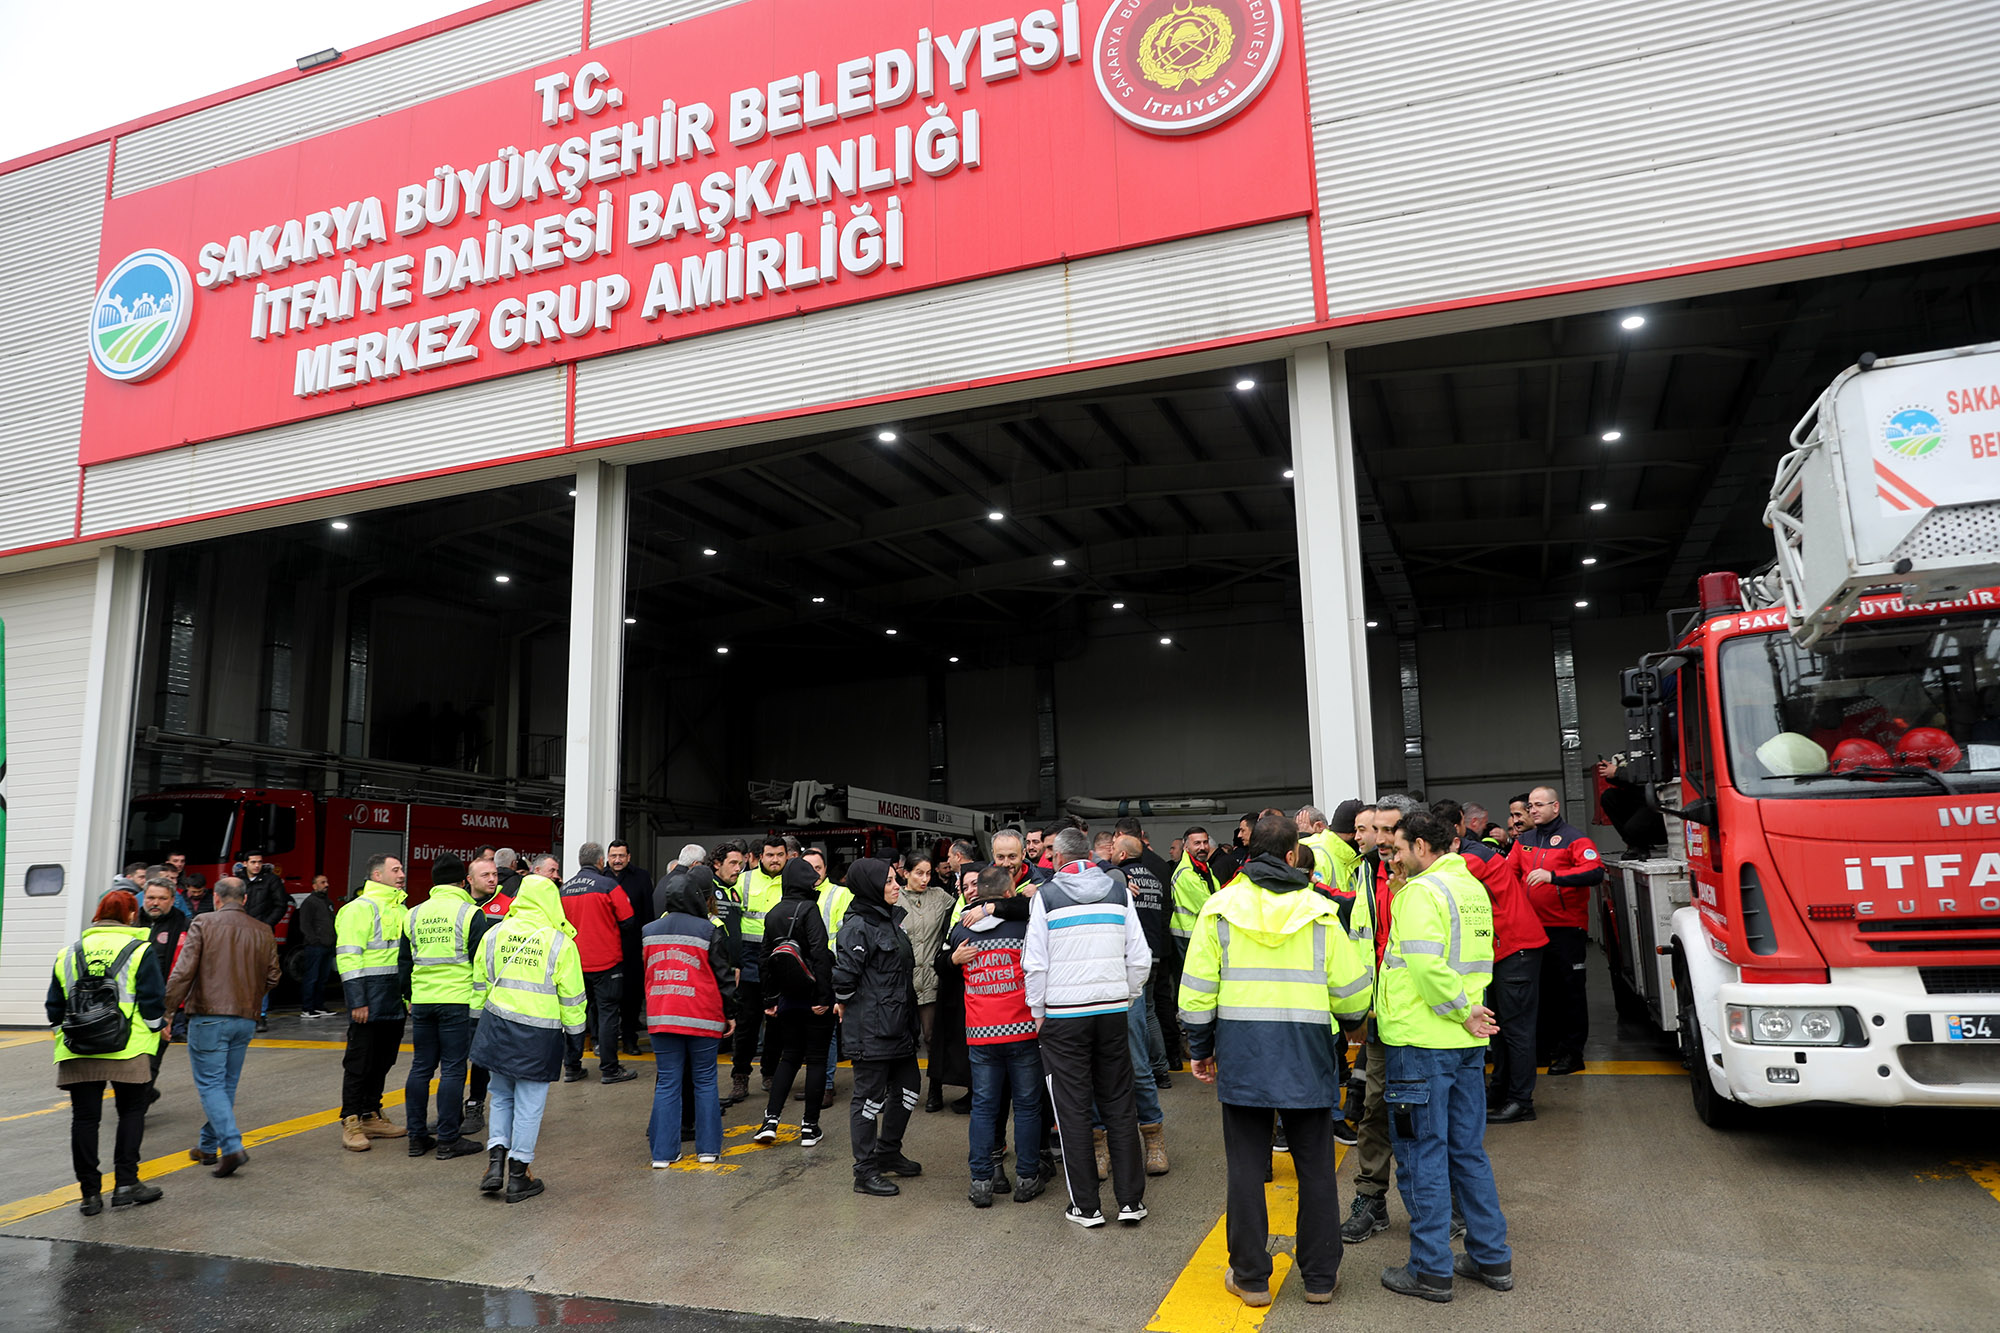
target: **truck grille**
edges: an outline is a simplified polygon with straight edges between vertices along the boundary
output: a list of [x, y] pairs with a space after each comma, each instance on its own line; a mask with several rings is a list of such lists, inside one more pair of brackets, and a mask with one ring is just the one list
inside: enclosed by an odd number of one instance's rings
[[[1990, 932], [2000, 931], [2000, 917], [1984, 916], [1862, 921], [1856, 929], [1864, 938], [1869, 951], [1880, 953], [1967, 952], [2000, 953], [2000, 934], [1990, 934], [1984, 939], [1965, 938], [1967, 932], [1981, 931]], [[1937, 938], [1948, 934], [1952, 938]]]
[[1978, 994], [2000, 994], [2000, 967], [1920, 967], [1919, 971], [1926, 993], [1936, 995]]
[[1905, 1071], [1916, 1082], [1932, 1086], [2000, 1085], [2000, 1045], [1963, 1045], [1955, 1044], [1916, 1044], [1899, 1046], [1898, 1053]]

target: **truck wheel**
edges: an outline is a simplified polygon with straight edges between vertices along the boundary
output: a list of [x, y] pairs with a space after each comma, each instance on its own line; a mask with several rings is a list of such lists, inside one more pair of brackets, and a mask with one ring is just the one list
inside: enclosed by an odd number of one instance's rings
[[[1709, 1059], [1698, 1017], [1692, 1003], [1684, 1000], [1679, 1011], [1684, 1066], [1688, 1069], [1694, 1109], [1701, 1122], [1712, 1129], [1725, 1130], [1739, 1127], [1746, 1118], [1748, 1109], [1741, 1103], [1717, 1091], [1707, 1071]], [[1682, 996], [1689, 995], [1690, 987], [1683, 975], [1680, 979], [1679, 991]]]

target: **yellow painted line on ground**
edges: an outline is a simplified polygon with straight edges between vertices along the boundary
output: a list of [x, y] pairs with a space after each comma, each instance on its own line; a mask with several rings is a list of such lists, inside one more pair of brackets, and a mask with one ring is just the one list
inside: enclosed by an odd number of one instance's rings
[[0, 1117], [0, 1123], [3, 1123], [35, 1117], [66, 1109], [73, 1103], [66, 1099], [39, 1110]]
[[[337, 1109], [297, 1117], [243, 1132], [243, 1140], [246, 1150], [338, 1123], [341, 1117]], [[60, 1207], [77, 1203], [80, 1198], [78, 1186], [72, 1183], [60, 1188], [0, 1206], [0, 1226], [9, 1225]], [[185, 1147], [175, 1153], [140, 1163], [139, 1173], [142, 1180], [150, 1180], [197, 1165]], [[384, 1110], [404, 1103], [404, 1089], [385, 1090], [382, 1101]]]
[[1962, 1160], [1953, 1163], [1996, 1198], [2000, 1201], [2000, 1164], [1992, 1161]]
[[[1571, 1077], [1595, 1075], [1684, 1076], [1687, 1071], [1679, 1062], [1670, 1060], [1642, 1061], [1591, 1061], [1575, 1074], [1558, 1077]], [[1539, 1075], [1548, 1076], [1545, 1066], [1537, 1070]]]
[[0, 1049], [4, 1049], [38, 1043], [53, 1042], [53, 1032], [26, 1032], [0, 1036]]
[[[1249, 1307], [1221, 1285], [1229, 1267], [1225, 1214], [1206, 1235], [1147, 1324], [1148, 1333], [1246, 1333], [1260, 1328], [1273, 1306]], [[1292, 1237], [1297, 1226], [1298, 1184], [1290, 1155], [1273, 1153], [1273, 1180], [1266, 1185], [1269, 1234], [1275, 1237]], [[1269, 1283], [1274, 1304], [1294, 1263], [1289, 1252], [1273, 1254], [1273, 1269]], [[1347, 1145], [1335, 1145], [1335, 1165], [1337, 1170], [1347, 1154]]]

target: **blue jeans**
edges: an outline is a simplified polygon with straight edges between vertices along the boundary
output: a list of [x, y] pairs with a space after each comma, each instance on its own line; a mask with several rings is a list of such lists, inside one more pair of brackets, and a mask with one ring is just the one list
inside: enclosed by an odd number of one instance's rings
[[[1133, 1001], [1127, 1012], [1128, 1040], [1133, 1071], [1135, 1105], [1139, 1125], [1163, 1124], [1163, 1112], [1159, 1101], [1151, 1050], [1152, 1031], [1157, 1025], [1153, 1000], [1153, 979], [1149, 977], [1142, 995]], [[1093, 1104], [1093, 1128], [1105, 1127], [1101, 1115]]]
[[1441, 1049], [1388, 1046], [1384, 1101], [1390, 1122], [1398, 1188], [1411, 1220], [1411, 1270], [1449, 1279], [1453, 1261], [1448, 1239], [1454, 1199], [1467, 1223], [1466, 1253], [1483, 1266], [1510, 1263], [1511, 1255], [1491, 1165], [1484, 1148], [1486, 1100], [1484, 1072], [1486, 1046]]
[[972, 1105], [969, 1130], [969, 1167], [973, 1179], [993, 1179], [997, 1165], [996, 1134], [1004, 1120], [1006, 1091], [1011, 1087], [1017, 1160], [1022, 1173], [1032, 1174], [1040, 1158], [1044, 1129], [1041, 1120], [1042, 1065], [1038, 1042], [1032, 1037], [1014, 1041], [969, 1045]]
[[188, 1017], [187, 1040], [191, 1073], [206, 1119], [199, 1133], [199, 1149], [206, 1153], [229, 1154], [244, 1148], [234, 1113], [233, 1104], [247, 1048], [255, 1030], [255, 1021], [249, 1018], [203, 1014]]
[[301, 1007], [304, 1012], [321, 1010], [327, 969], [333, 951], [325, 946], [302, 946], [300, 967]]
[[498, 1146], [508, 1148], [508, 1158], [531, 1163], [545, 1109], [550, 1085], [544, 1082], [521, 1079], [495, 1071], [491, 1073], [489, 1090], [491, 1102], [487, 1148]]
[[463, 1095], [472, 1025], [468, 1004], [424, 1003], [409, 1006], [413, 1053], [406, 1085], [406, 1128], [412, 1137], [429, 1135], [429, 1083], [434, 1072], [439, 1076], [437, 1137], [447, 1144], [459, 1138], [463, 1109]]
[[825, 1090], [830, 1096], [835, 1086], [835, 1076], [839, 1055], [839, 1028], [836, 1022], [829, 1043], [826, 1068]]
[[683, 1077], [691, 1074], [691, 1094], [694, 1105], [696, 1154], [720, 1154], [722, 1130], [717, 1084], [718, 1037], [682, 1035], [655, 1031], [651, 1034], [657, 1069], [653, 1111], [647, 1132], [653, 1161], [671, 1161], [680, 1155], [683, 1088]]

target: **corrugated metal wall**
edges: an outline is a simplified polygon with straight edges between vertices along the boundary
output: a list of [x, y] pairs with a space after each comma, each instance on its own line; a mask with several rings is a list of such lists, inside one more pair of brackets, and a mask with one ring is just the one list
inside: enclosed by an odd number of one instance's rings
[[1959, 0], [1896, 0], [1873, 4], [1804, 0], [1637, 0], [1611, 7], [1585, 0], [1497, 7], [1482, 0], [1304, 0], [1329, 304], [1334, 317], [1714, 260], [1991, 212], [2000, 204], [2000, 102], [1992, 97], [1991, 62], [1963, 57], [1990, 41], [1992, 8]]
[[580, 48], [583, 0], [544, 0], [346, 65], [335, 65], [302, 79], [123, 136], [118, 143], [113, 192], [121, 195], [395, 111], [575, 52]]
[[66, 538], [72, 535], [78, 473], [77, 455], [85, 381], [108, 148], [97, 145], [0, 178], [0, 320], [0, 473], [7, 502], [0, 504], [0, 550]]
[[452, 468], [563, 447], [566, 370], [552, 367], [355, 411], [96, 466], [89, 471], [84, 500], [84, 532], [99, 533], [302, 496], [363, 483]]
[[598, 47], [650, 29], [731, 6], [743, 0], [594, 0], [591, 9], [591, 45]]
[[[0, 577], [0, 621], [3, 625], [8, 767], [8, 828], [0, 923], [0, 1025], [44, 1025], [42, 1005], [54, 956], [65, 936], [65, 907], [71, 895], [81, 892], [82, 858], [72, 845], [84, 733], [84, 718], [97, 561], [91, 560]], [[62, 896], [27, 898], [23, 891], [26, 868], [34, 864], [63, 864], [69, 880]]]
[[1293, 220], [1062, 264], [770, 323], [583, 363], [578, 374], [577, 440], [588, 441], [716, 420], [769, 413], [1075, 363], [1310, 321], [1313, 311], [1307, 225]]

